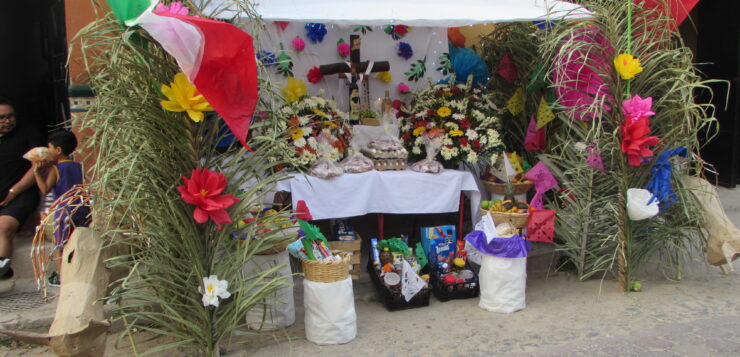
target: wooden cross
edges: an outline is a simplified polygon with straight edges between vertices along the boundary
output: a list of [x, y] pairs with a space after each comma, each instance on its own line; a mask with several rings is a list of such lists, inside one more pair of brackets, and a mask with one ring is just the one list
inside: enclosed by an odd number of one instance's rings
[[[351, 50], [350, 55], [350, 65], [344, 62], [324, 65], [319, 66], [320, 73], [324, 75], [329, 75], [338, 74], [341, 78], [345, 78], [345, 74], [354, 72], [355, 73], [361, 74], [366, 72], [369, 65], [369, 61], [360, 62], [360, 54], [361, 40], [359, 35], [350, 35], [350, 46]], [[388, 61], [379, 61], [374, 63], [370, 72], [372, 73], [390, 71], [390, 65]], [[364, 84], [367, 85], [367, 79]], [[366, 89], [367, 92], [370, 89]]]

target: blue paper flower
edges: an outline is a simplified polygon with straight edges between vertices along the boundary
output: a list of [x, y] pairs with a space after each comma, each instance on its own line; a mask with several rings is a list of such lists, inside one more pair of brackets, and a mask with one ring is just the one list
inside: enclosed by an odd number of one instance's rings
[[[457, 84], [466, 83], [468, 76], [472, 74], [473, 76], [473, 85], [483, 87], [487, 84], [489, 70], [482, 58], [473, 50], [466, 48], [459, 49], [451, 48], [450, 51], [450, 60]], [[448, 83], [451, 77], [447, 77], [437, 82], [440, 83]]]
[[398, 55], [406, 60], [410, 59], [413, 55], [413, 50], [410, 44], [409, 44], [405, 42], [400, 42], [397, 47], [398, 47], [398, 51], [397, 53]]
[[327, 33], [326, 25], [319, 23], [307, 23], [305, 26], [306, 32], [306, 36], [314, 43], [319, 43], [323, 41], [324, 37]]
[[654, 195], [647, 204], [651, 204], [655, 200], [659, 201], [661, 210], [667, 208], [675, 202], [676, 196], [671, 184], [672, 172], [672, 167], [670, 161], [670, 157], [675, 155], [683, 157], [687, 157], [689, 151], [684, 147], [680, 147], [673, 149], [665, 150], [655, 162], [651, 170], [651, 178], [648, 184], [647, 189]]
[[274, 65], [277, 59], [275, 54], [271, 52], [263, 50], [259, 51], [256, 55], [258, 60], [265, 66], [269, 66]]

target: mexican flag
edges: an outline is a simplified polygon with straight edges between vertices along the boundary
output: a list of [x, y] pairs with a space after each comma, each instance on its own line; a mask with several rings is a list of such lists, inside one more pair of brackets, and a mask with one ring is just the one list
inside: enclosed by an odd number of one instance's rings
[[252, 37], [241, 29], [229, 23], [196, 17], [187, 15], [187, 8], [178, 7], [176, 11], [165, 8], [161, 11], [157, 0], [107, 0], [116, 17], [128, 26], [141, 26], [171, 55], [175, 58], [180, 68], [210, 104], [222, 117], [232, 132], [246, 148], [246, 139], [254, 110], [258, 100], [257, 69]]

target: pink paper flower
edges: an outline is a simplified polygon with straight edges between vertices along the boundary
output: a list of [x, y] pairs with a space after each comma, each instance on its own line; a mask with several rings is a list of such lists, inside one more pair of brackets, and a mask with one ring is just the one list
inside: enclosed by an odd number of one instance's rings
[[299, 51], [303, 51], [305, 48], [305, 43], [303, 39], [297, 36], [294, 39], [293, 37], [292, 43], [294, 50]]
[[346, 42], [342, 42], [337, 45], [337, 50], [341, 57], [347, 57], [350, 53], [350, 45]]
[[409, 93], [410, 91], [410, 87], [407, 85], [403, 83], [401, 83], [397, 86], [397, 90], [401, 93]]
[[189, 11], [189, 8], [183, 5], [181, 1], [175, 1], [168, 6], [161, 3], [157, 4], [155, 11], [160, 12], [164, 12], [179, 15], [188, 15]]
[[652, 97], [648, 97], [644, 99], [638, 95], [634, 95], [633, 97], [629, 99], [624, 101], [622, 105], [622, 110], [624, 115], [634, 120], [644, 117], [648, 117], [656, 114], [652, 110]]
[[597, 170], [603, 173], [604, 169], [603, 161], [599, 150], [596, 146], [595, 143], [591, 143], [588, 149], [589, 153], [587, 160], [587, 164]]
[[185, 202], [196, 206], [193, 213], [194, 220], [199, 223], [205, 223], [208, 219], [212, 219], [216, 224], [229, 223], [233, 222], [225, 209], [239, 201], [239, 198], [232, 194], [222, 194], [227, 185], [226, 177], [222, 174], [206, 169], [194, 169], [191, 174], [191, 178], [183, 177], [184, 185], [177, 188]]

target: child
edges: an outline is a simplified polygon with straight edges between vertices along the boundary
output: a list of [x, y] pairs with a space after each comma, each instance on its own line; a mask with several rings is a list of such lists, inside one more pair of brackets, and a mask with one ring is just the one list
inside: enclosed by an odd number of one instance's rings
[[[74, 134], [69, 131], [63, 130], [52, 133], [48, 140], [48, 147], [52, 154], [52, 162], [34, 162], [34, 174], [37, 185], [42, 196], [52, 190], [55, 201], [76, 185], [83, 183], [82, 165], [71, 160], [70, 156], [77, 147], [77, 140]], [[54, 215], [54, 228], [55, 248], [54, 257], [58, 270], [61, 270], [61, 250], [75, 227], [88, 226], [89, 209], [83, 205], [81, 201], [72, 201], [60, 206]], [[49, 283], [53, 286], [59, 286], [61, 271], [49, 277]]]

